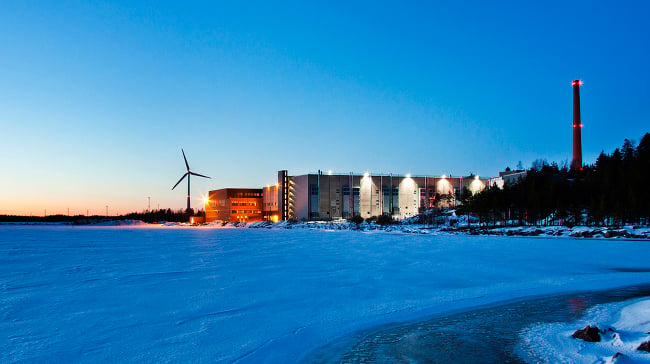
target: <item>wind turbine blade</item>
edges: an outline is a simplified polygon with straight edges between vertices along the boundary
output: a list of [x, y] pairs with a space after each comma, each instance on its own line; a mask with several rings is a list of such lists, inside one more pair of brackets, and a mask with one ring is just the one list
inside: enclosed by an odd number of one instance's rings
[[183, 148], [182, 151], [185, 163], [188, 171], [190, 171], [190, 168], [185, 155], [184, 152]]
[[196, 173], [192, 172], [188, 172], [192, 175], [198, 176], [206, 178], [212, 178], [210, 177]]
[[173, 190], [187, 175], [188, 177], [189, 172], [187, 173], [185, 173], [178, 181], [174, 186], [172, 189]]

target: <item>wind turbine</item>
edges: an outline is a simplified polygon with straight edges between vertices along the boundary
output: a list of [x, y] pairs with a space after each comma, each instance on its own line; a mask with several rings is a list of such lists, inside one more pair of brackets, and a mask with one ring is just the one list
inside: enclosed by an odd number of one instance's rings
[[173, 190], [186, 176], [188, 181], [187, 203], [187, 210], [191, 209], [190, 208], [190, 176], [193, 175], [206, 178], [212, 178], [207, 176], [206, 176], [196, 173], [190, 171], [190, 168], [185, 155], [183, 148], [182, 151], [186, 167], [187, 167], [187, 171], [178, 181], [174, 186], [172, 189]]

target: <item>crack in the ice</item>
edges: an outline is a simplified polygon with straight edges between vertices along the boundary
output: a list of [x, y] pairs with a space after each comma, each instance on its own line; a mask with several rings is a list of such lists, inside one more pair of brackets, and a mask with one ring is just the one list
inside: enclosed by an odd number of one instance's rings
[[203, 314], [200, 314], [190, 318], [176, 322], [177, 327], [178, 326], [186, 324], [190, 322], [199, 320], [203, 318], [215, 317], [224, 316], [229, 316], [247, 311], [250, 311], [251, 307], [246, 307], [242, 308], [231, 309]]
[[231, 363], [238, 363], [244, 360], [270, 344], [275, 341], [288, 336], [297, 334], [308, 326], [302, 326], [295, 329], [290, 333], [286, 333], [282, 335], [268, 339], [260, 345], [252, 349], [240, 356], [234, 359]]

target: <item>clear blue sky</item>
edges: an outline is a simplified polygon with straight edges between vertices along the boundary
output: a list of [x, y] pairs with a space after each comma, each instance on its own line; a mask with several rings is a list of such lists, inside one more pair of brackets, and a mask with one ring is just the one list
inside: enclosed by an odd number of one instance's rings
[[592, 163], [602, 149], [609, 153], [627, 138], [637, 140], [650, 129], [650, 44], [650, 2], [525, 2], [446, 1], [442, 2], [274, 2], [56, 1], [0, 1], [0, 213], [38, 214], [49, 213], [104, 213], [107, 204], [111, 213], [144, 209], [150, 195], [153, 207], [184, 208], [186, 184], [170, 190], [185, 171], [180, 149], [184, 148], [193, 171], [211, 176], [212, 180], [192, 179], [193, 206], [198, 207], [200, 195], [222, 187], [257, 187], [275, 182], [279, 168], [296, 175], [318, 170], [426, 174], [475, 174], [491, 176], [521, 160], [526, 167], [537, 157], [560, 163], [571, 158], [572, 79], [582, 79], [583, 154], [585, 162]]

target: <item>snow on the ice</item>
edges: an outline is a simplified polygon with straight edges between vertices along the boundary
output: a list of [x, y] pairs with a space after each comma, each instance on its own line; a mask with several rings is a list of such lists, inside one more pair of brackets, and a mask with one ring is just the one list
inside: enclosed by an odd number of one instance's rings
[[[231, 223], [229, 228], [170, 226], [118, 226], [112, 227], [46, 226], [0, 226], [0, 362], [293, 362], [300, 360], [313, 350], [342, 337], [383, 324], [427, 318], [433, 315], [526, 297], [586, 290], [596, 290], [650, 283], [650, 245], [646, 241], [565, 239], [427, 234], [386, 233], [367, 226], [360, 231], [341, 230], [323, 223], [323, 229], [286, 227], [282, 229], [242, 229]], [[633, 327], [640, 311], [635, 308], [619, 322], [613, 319], [613, 326]], [[564, 342], [556, 342], [562, 353]]]
[[[373, 222], [364, 222], [357, 225], [346, 220], [295, 222], [283, 221], [275, 223], [264, 221], [250, 223], [213, 221], [202, 226], [217, 228], [231, 227], [246, 228], [294, 229], [341, 230], [374, 231], [414, 234], [468, 234], [528, 236], [559, 237], [613, 238], [620, 239], [626, 238], [639, 239], [650, 239], [650, 227], [645, 227], [624, 226], [619, 228], [592, 226], [539, 226], [533, 225], [498, 227], [489, 227], [481, 226], [476, 222], [476, 218], [463, 215], [457, 216], [453, 213], [440, 219], [443, 223], [438, 225], [427, 225], [412, 223], [413, 219], [407, 219], [400, 223], [391, 225], [381, 226]], [[165, 224], [178, 226], [178, 223]], [[472, 227], [470, 232], [466, 227]]]
[[[643, 343], [650, 340], [650, 299], [644, 298], [627, 301], [596, 306], [588, 311], [582, 319], [575, 322], [542, 324], [529, 327], [522, 334], [520, 349], [523, 357], [532, 362], [563, 363], [621, 363], [650, 362], [650, 353], [636, 349]], [[586, 342], [571, 336], [576, 330], [583, 328], [587, 325], [596, 326], [601, 330], [601, 342]]]

